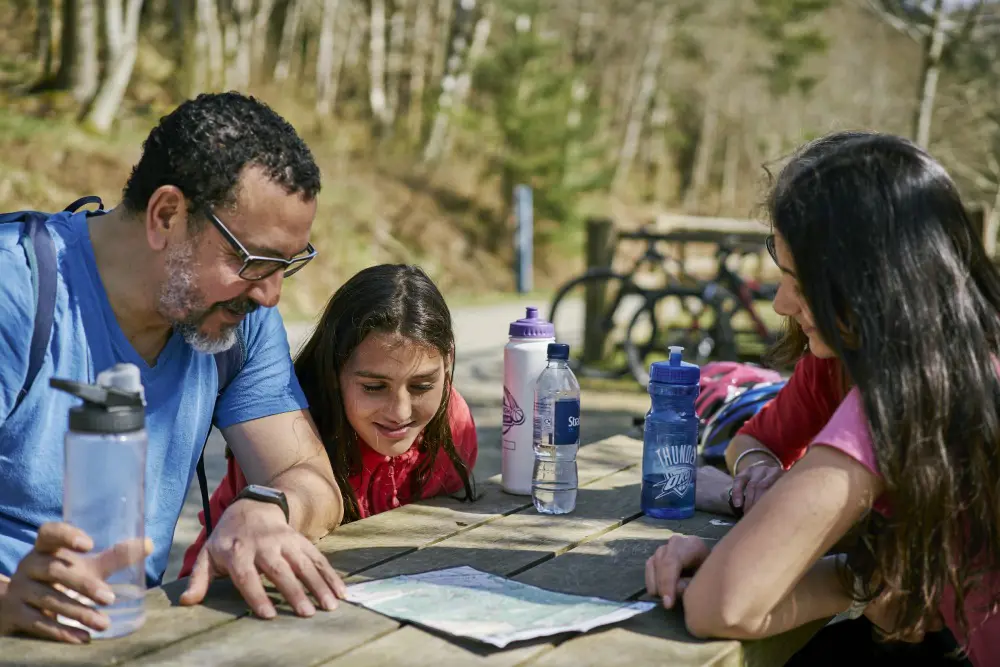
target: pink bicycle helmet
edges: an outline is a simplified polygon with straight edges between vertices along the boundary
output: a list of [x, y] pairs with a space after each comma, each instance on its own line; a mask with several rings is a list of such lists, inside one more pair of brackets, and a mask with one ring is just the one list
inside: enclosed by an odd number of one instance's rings
[[782, 378], [778, 372], [750, 364], [727, 361], [719, 361], [706, 364], [701, 368], [700, 391], [695, 403], [696, 413], [703, 425], [709, 421], [727, 401], [759, 384], [779, 382]]

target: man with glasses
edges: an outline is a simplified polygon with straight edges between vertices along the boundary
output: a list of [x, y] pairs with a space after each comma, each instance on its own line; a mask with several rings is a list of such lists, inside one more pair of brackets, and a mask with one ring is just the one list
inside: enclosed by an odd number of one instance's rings
[[[55, 304], [49, 344], [37, 377], [26, 386], [39, 289], [46, 277], [33, 274], [21, 224], [0, 224], [0, 526], [0, 633], [19, 632], [65, 641], [87, 641], [88, 634], [57, 622], [57, 614], [99, 630], [94, 612], [62, 593], [61, 587], [98, 600], [105, 582], [84, 556], [91, 540], [61, 520], [63, 442], [67, 412], [76, 399], [47, 388], [50, 376], [93, 383], [97, 373], [119, 362], [136, 364], [141, 371], [147, 405], [146, 534], [154, 542], [146, 563], [147, 583], [158, 586], [166, 569], [173, 533], [205, 439], [213, 423], [218, 426], [253, 486], [219, 518], [180, 602], [199, 604], [213, 576], [230, 576], [255, 613], [264, 619], [276, 615], [259, 577], [266, 574], [300, 616], [312, 615], [316, 608], [307, 593], [324, 609], [333, 609], [344, 585], [312, 543], [340, 523], [343, 502], [293, 369], [284, 327], [276, 307], [285, 279], [302, 269], [317, 253], [309, 241], [320, 184], [320, 173], [308, 149], [288, 123], [261, 102], [233, 93], [201, 96], [180, 106], [151, 131], [117, 208], [101, 215], [63, 212], [43, 221], [55, 247]], [[244, 364], [220, 394], [220, 377], [213, 355], [240, 344]]]

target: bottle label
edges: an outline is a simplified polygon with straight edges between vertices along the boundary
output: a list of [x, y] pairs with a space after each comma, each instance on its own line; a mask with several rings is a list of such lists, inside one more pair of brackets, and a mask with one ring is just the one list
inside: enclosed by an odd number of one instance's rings
[[553, 445], [569, 445], [576, 444], [579, 439], [580, 411], [580, 403], [578, 399], [563, 399], [555, 402], [554, 410]]
[[521, 425], [525, 423], [525, 413], [518, 404], [514, 396], [505, 385], [504, 390], [503, 408], [502, 427], [502, 432], [505, 436], [512, 427]]
[[667, 446], [658, 448], [655, 453], [659, 468], [657, 477], [662, 477], [654, 485], [657, 491], [656, 499], [660, 499], [674, 495], [681, 498], [687, 494], [694, 482], [697, 455], [696, 447], [688, 445], [680, 446]]

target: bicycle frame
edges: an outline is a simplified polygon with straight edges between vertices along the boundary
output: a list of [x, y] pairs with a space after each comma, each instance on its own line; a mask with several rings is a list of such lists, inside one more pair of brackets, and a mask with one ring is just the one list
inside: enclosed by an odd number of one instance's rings
[[773, 297], [762, 290], [755, 281], [751, 282], [746, 280], [727, 266], [727, 259], [734, 254], [742, 256], [749, 253], [745, 251], [742, 252], [725, 244], [720, 244], [716, 257], [719, 272], [713, 280], [726, 288], [737, 300], [750, 316], [755, 332], [764, 340], [768, 340], [773, 336], [756, 310], [754, 303], [754, 299]]

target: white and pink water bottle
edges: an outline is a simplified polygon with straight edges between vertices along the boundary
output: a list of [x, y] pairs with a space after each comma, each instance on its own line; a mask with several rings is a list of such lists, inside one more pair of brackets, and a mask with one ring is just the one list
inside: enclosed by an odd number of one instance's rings
[[526, 307], [526, 317], [511, 323], [509, 327], [509, 340], [504, 349], [504, 388], [502, 434], [502, 488], [509, 493], [519, 495], [532, 495], [532, 476], [535, 457], [533, 446], [533, 411], [535, 383], [547, 364], [547, 344], [555, 342], [555, 333], [553, 324], [539, 317], [537, 307]]

